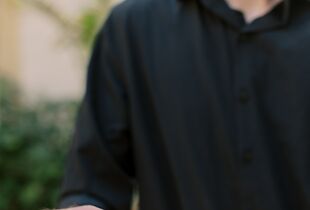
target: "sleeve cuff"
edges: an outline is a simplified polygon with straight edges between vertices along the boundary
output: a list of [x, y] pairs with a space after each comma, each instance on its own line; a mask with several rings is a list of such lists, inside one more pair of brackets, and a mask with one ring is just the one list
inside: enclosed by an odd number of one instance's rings
[[58, 208], [62, 209], [63, 208], [68, 208], [76, 206], [91, 205], [100, 208], [104, 210], [109, 210], [105, 204], [104, 204], [100, 201], [99, 200], [87, 195], [72, 195], [61, 199], [59, 203]]

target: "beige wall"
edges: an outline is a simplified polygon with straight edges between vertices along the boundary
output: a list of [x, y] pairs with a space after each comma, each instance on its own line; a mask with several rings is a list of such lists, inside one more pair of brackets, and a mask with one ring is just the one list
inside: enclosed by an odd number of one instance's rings
[[[20, 67], [21, 83], [24, 93], [24, 100], [34, 102], [40, 100], [51, 100], [78, 99], [82, 96], [84, 89], [84, 80], [86, 60], [81, 59], [80, 49], [73, 46], [67, 43], [62, 30], [50, 17], [37, 10], [30, 7], [24, 7], [20, 13], [21, 18], [20, 23]], [[69, 18], [74, 20], [80, 13], [81, 9], [88, 8], [93, 1], [85, 0], [46, 0], [57, 10]]]
[[[81, 54], [80, 49], [66, 43], [62, 29], [50, 17], [26, 4], [21, 0], [18, 2], [22, 4], [15, 5], [16, 0], [0, 0], [0, 74], [14, 78], [18, 83], [21, 88], [24, 101], [29, 102], [35, 102], [42, 99], [47, 100], [80, 99], [83, 94], [85, 86], [84, 78], [87, 61]], [[95, 0], [44, 0], [68, 18], [74, 21], [79, 16], [80, 12], [88, 7], [94, 7]]]
[[0, 0], [0, 76], [4, 76], [13, 78], [17, 80], [18, 74], [19, 60], [18, 47], [19, 43], [18, 36], [18, 8], [12, 0]]
[[[78, 99], [82, 96], [84, 89], [84, 82], [85, 68], [87, 60], [81, 59], [81, 55], [78, 48], [65, 43], [64, 34], [61, 28], [50, 18], [45, 14], [25, 4], [16, 4], [16, 0], [0, 0], [0, 77], [3, 75], [17, 81], [21, 88], [24, 101], [32, 103], [41, 100], [51, 100]], [[68, 17], [74, 19], [79, 14], [81, 10], [89, 7], [92, 1], [86, 0], [45, 0], [59, 11]]]
[[55, 22], [47, 16], [30, 7], [27, 7], [22, 10], [20, 14], [23, 17], [20, 21], [20, 29], [21, 33], [20, 40], [20, 67], [19, 71], [21, 79], [20, 83], [23, 88], [24, 97], [25, 101], [50, 100], [77, 99], [81, 96], [83, 87], [83, 70], [85, 63], [80, 61], [79, 56], [78, 48], [72, 47], [65, 42], [63, 37], [64, 35], [61, 30]]

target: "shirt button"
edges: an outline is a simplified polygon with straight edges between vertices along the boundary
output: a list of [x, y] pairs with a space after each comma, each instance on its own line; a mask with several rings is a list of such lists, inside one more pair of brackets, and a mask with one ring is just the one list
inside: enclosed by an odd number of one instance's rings
[[241, 42], [246, 41], [248, 37], [247, 34], [240, 34], [238, 37], [238, 41]]
[[243, 157], [242, 158], [244, 163], [247, 164], [251, 163], [253, 160], [253, 155], [252, 151], [248, 150], [249, 151], [245, 151], [243, 154]]
[[239, 100], [242, 104], [246, 104], [249, 100], [250, 98], [248, 91], [246, 89], [242, 88], [239, 95]]

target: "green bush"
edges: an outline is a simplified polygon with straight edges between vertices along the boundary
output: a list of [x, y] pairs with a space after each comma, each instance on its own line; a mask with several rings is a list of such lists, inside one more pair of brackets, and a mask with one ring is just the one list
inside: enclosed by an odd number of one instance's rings
[[16, 87], [7, 81], [2, 79], [0, 82], [0, 209], [7, 210], [38, 210], [44, 208], [50, 208], [54, 207], [58, 196], [63, 170], [65, 156], [72, 131], [77, 105], [77, 103], [69, 101], [56, 103], [44, 102], [38, 104], [34, 106], [26, 106], [20, 103], [19, 91]]

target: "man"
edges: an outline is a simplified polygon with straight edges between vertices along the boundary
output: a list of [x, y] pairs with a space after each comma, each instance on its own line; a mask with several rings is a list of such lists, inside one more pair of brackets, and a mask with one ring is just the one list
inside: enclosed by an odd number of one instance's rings
[[108, 210], [129, 210], [135, 182], [139, 187], [141, 210], [310, 210], [310, 204], [310, 49], [310, 3], [305, 0], [128, 0], [114, 8], [103, 29], [98, 35], [89, 69], [87, 90], [80, 112], [73, 144], [69, 156], [60, 204], [61, 208], [76, 206], [73, 210], [90, 210], [98, 208]]

